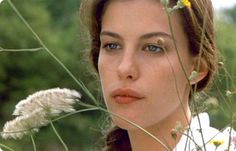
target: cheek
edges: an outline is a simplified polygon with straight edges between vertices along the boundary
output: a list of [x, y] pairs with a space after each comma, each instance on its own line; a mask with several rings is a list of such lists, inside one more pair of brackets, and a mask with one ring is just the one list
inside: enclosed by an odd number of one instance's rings
[[116, 65], [116, 63], [118, 59], [116, 58], [113, 57], [115, 56], [111, 56], [107, 54], [105, 53], [107, 52], [101, 51], [100, 50], [98, 61], [98, 65], [99, 75], [102, 74], [100, 75], [105, 75], [109, 73], [114, 73]]
[[105, 81], [109, 81], [112, 78], [114, 77], [115, 69], [114, 65], [113, 65], [114, 63], [106, 57], [105, 58], [102, 54], [101, 56], [100, 54], [98, 62], [98, 67], [99, 77], [101, 81], [102, 86], [107, 82]]
[[116, 74], [114, 62], [112, 62], [112, 60], [105, 56], [101, 54], [99, 57], [98, 63], [98, 67], [99, 77], [101, 83], [103, 94], [106, 100], [108, 92], [110, 88], [113, 84], [113, 81], [114, 83], [116, 76], [117, 78]]
[[167, 98], [172, 99], [176, 97], [177, 97], [177, 93], [181, 93], [180, 95], [182, 96], [185, 90], [188, 83], [187, 79], [184, 73], [177, 57], [169, 56], [167, 57], [169, 58], [166, 57], [161, 60], [158, 61], [158, 64], [153, 64], [151, 67], [150, 65], [143, 69], [147, 70], [145, 71], [144, 71], [146, 78], [149, 82], [149, 84], [153, 86], [156, 91], [159, 91], [159, 94], [166, 97]]

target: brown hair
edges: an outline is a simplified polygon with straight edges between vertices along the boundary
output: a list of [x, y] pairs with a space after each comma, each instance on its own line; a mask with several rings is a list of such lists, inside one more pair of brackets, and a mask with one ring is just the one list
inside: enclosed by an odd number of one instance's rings
[[[187, 36], [189, 41], [189, 46], [191, 51], [193, 55], [199, 55], [206, 63], [209, 71], [207, 75], [202, 80], [197, 83], [196, 88], [197, 91], [200, 91], [207, 87], [211, 80], [216, 70], [216, 61], [217, 59], [216, 54], [215, 39], [215, 34], [213, 22], [213, 9], [212, 5], [211, 0], [190, 0], [192, 6], [188, 8], [186, 7], [180, 10], [181, 18], [182, 16], [183, 27], [186, 31]], [[102, 17], [105, 11], [107, 5], [110, 0], [83, 0], [81, 5], [80, 14], [81, 12], [82, 21], [88, 28], [89, 33], [91, 40], [91, 47], [90, 56], [94, 66], [98, 72], [98, 61], [100, 45], [100, 39], [101, 25]], [[107, 134], [105, 151], [127, 151], [131, 150], [128, 134], [126, 130], [121, 129], [117, 127], [112, 127], [110, 131]], [[175, 3], [178, 0], [174, 0]]]

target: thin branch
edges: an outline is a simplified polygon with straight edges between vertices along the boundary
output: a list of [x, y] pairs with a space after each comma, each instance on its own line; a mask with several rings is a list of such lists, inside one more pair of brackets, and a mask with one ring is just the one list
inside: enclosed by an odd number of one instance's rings
[[77, 85], [79, 85], [86, 94], [91, 98], [93, 102], [97, 105], [97, 102], [93, 95], [91, 93], [83, 83], [82, 81], [77, 79], [73, 74], [65, 65], [65, 64], [61, 63], [63, 62], [59, 60], [49, 49], [40, 38], [38, 35], [29, 24], [21, 14], [15, 6], [11, 1], [12, 0], [7, 0], [7, 1], [11, 7], [15, 12], [17, 15], [26, 26], [31, 32], [37, 40], [39, 43], [54, 60], [66, 71], [71, 78], [75, 81]]
[[157, 142], [161, 144], [165, 149], [166, 151], [170, 151], [172, 150], [159, 139], [155, 136], [146, 130], [142, 127], [135, 123], [117, 114], [109, 111], [108, 110], [101, 107], [98, 107], [93, 105], [85, 104], [86, 103], [82, 104], [83, 106], [88, 107], [98, 108], [100, 110], [106, 113], [110, 113], [108, 114], [113, 115], [121, 119], [135, 127], [139, 129], [152, 138]]
[[15, 151], [15, 150], [5, 145], [0, 143], [0, 147], [4, 148], [10, 151]]
[[37, 150], [35, 142], [34, 137], [32, 132], [30, 132], [31, 139], [33, 146], [34, 151], [38, 151]]
[[34, 52], [39, 51], [44, 49], [42, 47], [38, 48], [34, 48], [22, 49], [7, 49], [0, 47], [0, 52]]
[[50, 124], [54, 132], [62, 144], [65, 150], [65, 151], [69, 151], [68, 147], [67, 146], [59, 134], [54, 126], [53, 122], [51, 120]]

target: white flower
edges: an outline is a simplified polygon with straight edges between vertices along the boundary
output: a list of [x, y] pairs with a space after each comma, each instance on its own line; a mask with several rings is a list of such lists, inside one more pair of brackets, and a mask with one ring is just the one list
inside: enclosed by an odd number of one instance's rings
[[187, 149], [187, 151], [195, 150], [199, 147], [201, 149], [205, 148], [204, 147], [202, 139], [202, 135], [203, 135], [205, 147], [207, 151], [224, 151], [228, 149], [228, 145], [230, 144], [229, 151], [234, 151], [236, 146], [235, 145], [231, 139], [231, 143], [229, 137], [231, 137], [236, 136], [236, 132], [232, 129], [228, 127], [222, 132], [221, 132], [217, 129], [210, 127], [209, 117], [207, 113], [202, 113], [198, 115], [200, 120], [202, 130], [201, 128], [201, 131], [198, 120], [195, 116], [191, 122], [189, 130], [185, 131], [185, 135], [182, 136], [179, 142], [174, 150], [180, 151], [185, 150], [185, 146]]
[[33, 111], [40, 108], [44, 109], [50, 116], [55, 116], [62, 112], [70, 112], [74, 111], [73, 106], [72, 106], [76, 101], [77, 98], [81, 98], [81, 94], [74, 90], [54, 88], [54, 89], [45, 90], [39, 91], [29, 96], [24, 100], [21, 101], [16, 105], [15, 110], [13, 113], [13, 115], [25, 115], [29, 114]]
[[42, 109], [38, 109], [27, 115], [23, 116], [19, 116], [14, 119], [15, 120], [9, 121], [4, 125], [3, 130], [2, 137], [5, 139], [12, 138], [16, 139], [20, 139], [22, 138], [24, 134], [26, 134], [30, 132], [37, 132], [39, 127], [47, 125], [49, 122], [49, 121], [46, 116], [45, 112], [42, 111]]
[[2, 136], [5, 139], [10, 138], [19, 139], [23, 137], [23, 135], [24, 135], [30, 132], [36, 132], [38, 131], [40, 127], [45, 126], [50, 122], [51, 118], [59, 115], [60, 113], [65, 112], [71, 112], [76, 110], [73, 108], [73, 104], [76, 103], [81, 96], [78, 92], [74, 90], [54, 88], [54, 89], [45, 90], [39, 91], [29, 96], [24, 100], [21, 101], [16, 105], [14, 113], [12, 114], [17, 116], [14, 120], [7, 122], [4, 126]]
[[[0, 5], [3, 1], [4, 0], [0, 0]], [[1, 151], [1, 147], [0, 150]]]

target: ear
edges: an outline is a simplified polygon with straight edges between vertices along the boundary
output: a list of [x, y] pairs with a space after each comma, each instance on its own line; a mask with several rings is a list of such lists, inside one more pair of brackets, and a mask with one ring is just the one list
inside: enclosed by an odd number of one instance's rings
[[197, 57], [194, 57], [193, 61], [192, 74], [195, 70], [196, 76], [194, 76], [194, 77], [190, 79], [190, 84], [193, 85], [197, 83], [206, 77], [209, 71], [209, 69], [207, 65], [206, 60], [202, 58], [199, 58], [199, 56], [195, 56]]

